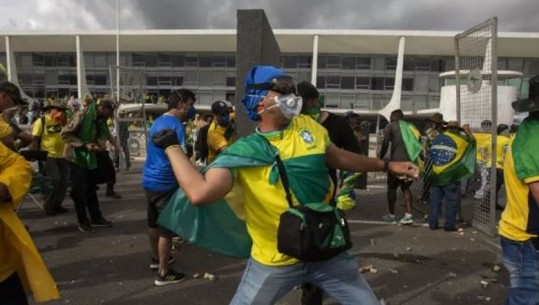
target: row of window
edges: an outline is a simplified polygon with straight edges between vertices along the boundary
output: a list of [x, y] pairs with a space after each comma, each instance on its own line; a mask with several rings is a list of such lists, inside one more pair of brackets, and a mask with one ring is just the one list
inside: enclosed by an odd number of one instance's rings
[[[122, 53], [120, 57], [120, 66], [150, 67], [160, 67], [231, 68], [236, 68], [236, 61], [235, 54], [231, 53], [214, 54], [210, 53]], [[396, 68], [397, 60], [396, 56], [372, 55], [363, 55], [357, 56], [349, 55], [319, 54], [317, 69], [360, 70], [392, 70]], [[47, 52], [45, 53], [16, 53], [17, 65], [24, 68], [31, 67], [76, 67], [76, 53]], [[454, 57], [432, 57], [404, 56], [403, 71], [423, 71], [440, 72], [454, 70]], [[520, 71], [527, 75], [534, 75], [539, 73], [539, 59], [510, 58], [500, 57], [498, 61], [498, 69]], [[116, 66], [116, 52], [84, 52], [85, 68], [107, 68], [111, 65]], [[284, 54], [281, 58], [281, 66], [286, 69], [312, 69], [312, 54]], [[0, 61], [5, 64], [5, 54], [0, 55]]]

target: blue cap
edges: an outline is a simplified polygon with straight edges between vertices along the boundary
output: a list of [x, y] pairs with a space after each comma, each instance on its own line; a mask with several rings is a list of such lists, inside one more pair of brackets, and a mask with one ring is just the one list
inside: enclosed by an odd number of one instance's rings
[[242, 100], [242, 102], [246, 108], [248, 117], [252, 120], [258, 121], [259, 117], [256, 111], [256, 107], [260, 101], [260, 96], [266, 96], [270, 89], [265, 85], [271, 83], [273, 79], [289, 76], [284, 71], [272, 66], [254, 66], [247, 75], [244, 81], [245, 94]]

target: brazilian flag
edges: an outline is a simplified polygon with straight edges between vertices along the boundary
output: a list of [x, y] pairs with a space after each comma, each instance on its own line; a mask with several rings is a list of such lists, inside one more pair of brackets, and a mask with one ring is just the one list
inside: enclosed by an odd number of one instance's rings
[[465, 134], [461, 132], [457, 133], [449, 131], [444, 131], [433, 140], [430, 152], [430, 157], [432, 161], [432, 181], [433, 185], [442, 186], [459, 181], [471, 176], [474, 173], [476, 160], [476, 142], [471, 139]]
[[403, 140], [404, 145], [408, 156], [411, 161], [418, 164], [419, 155], [422, 150], [422, 146], [420, 140], [420, 134], [416, 127], [411, 123], [407, 122], [403, 120], [399, 120], [399, 125], [401, 132]]
[[539, 136], [536, 134], [539, 129], [539, 114], [532, 113], [529, 117], [525, 119], [519, 127], [512, 145], [512, 150], [516, 174], [519, 179], [525, 179], [537, 176], [539, 176]]
[[[233, 189], [223, 198], [213, 203], [201, 206], [192, 205], [183, 191], [179, 188], [168, 202], [164, 210], [160, 213], [159, 224], [178, 234], [193, 244], [217, 253], [238, 258], [249, 258], [251, 250], [252, 241], [247, 231], [244, 212], [242, 188], [241, 183], [234, 183]], [[332, 186], [327, 169], [324, 155], [309, 155], [296, 158], [291, 158], [283, 160], [289, 180], [291, 192], [298, 201], [306, 203], [321, 202], [328, 199], [327, 195], [332, 193]], [[219, 154], [215, 161], [202, 170], [202, 174], [212, 168], [227, 168], [232, 169], [245, 167], [272, 166], [267, 182], [272, 185], [277, 183], [280, 176], [275, 160], [276, 149], [269, 144], [261, 135], [253, 134], [236, 142], [226, 150]]]

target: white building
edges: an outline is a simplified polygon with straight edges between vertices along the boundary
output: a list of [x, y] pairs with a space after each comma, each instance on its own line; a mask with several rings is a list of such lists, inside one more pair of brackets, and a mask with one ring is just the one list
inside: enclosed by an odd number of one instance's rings
[[[416, 114], [439, 108], [441, 87], [452, 79], [443, 73], [454, 71], [454, 37], [458, 32], [363, 30], [273, 30], [282, 53], [281, 67], [299, 80], [312, 80], [324, 95], [326, 107], [341, 112], [351, 110], [373, 116], [389, 102], [395, 85], [395, 73], [399, 47], [404, 60], [401, 84], [401, 109]], [[216, 99], [234, 99], [236, 30], [148, 30], [144, 31], [121, 31], [119, 37], [120, 65], [144, 69], [145, 91], [155, 95], [168, 95], [171, 90], [186, 87], [197, 92], [199, 108], [205, 109]], [[28, 96], [34, 97], [84, 95], [86, 89], [93, 94], [107, 94], [111, 92], [109, 66], [116, 65], [116, 31], [95, 31], [91, 32], [32, 32], [0, 33], [4, 38], [0, 43], [0, 62], [6, 67], [8, 78], [18, 83]], [[509, 78], [500, 78], [499, 85], [514, 86], [517, 97], [527, 97], [527, 79], [539, 73], [539, 33], [517, 33], [499, 32], [498, 37], [498, 69], [523, 73]]]

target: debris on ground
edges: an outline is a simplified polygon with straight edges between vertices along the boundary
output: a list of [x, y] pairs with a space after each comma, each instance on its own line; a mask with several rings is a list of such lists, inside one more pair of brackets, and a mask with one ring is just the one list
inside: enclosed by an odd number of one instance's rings
[[373, 265], [368, 265], [366, 266], [360, 267], [359, 269], [360, 273], [364, 273], [369, 272], [372, 267], [373, 269]]
[[501, 270], [501, 266], [497, 264], [495, 264], [494, 266], [493, 264], [492, 271], [495, 272], [499, 272]]

